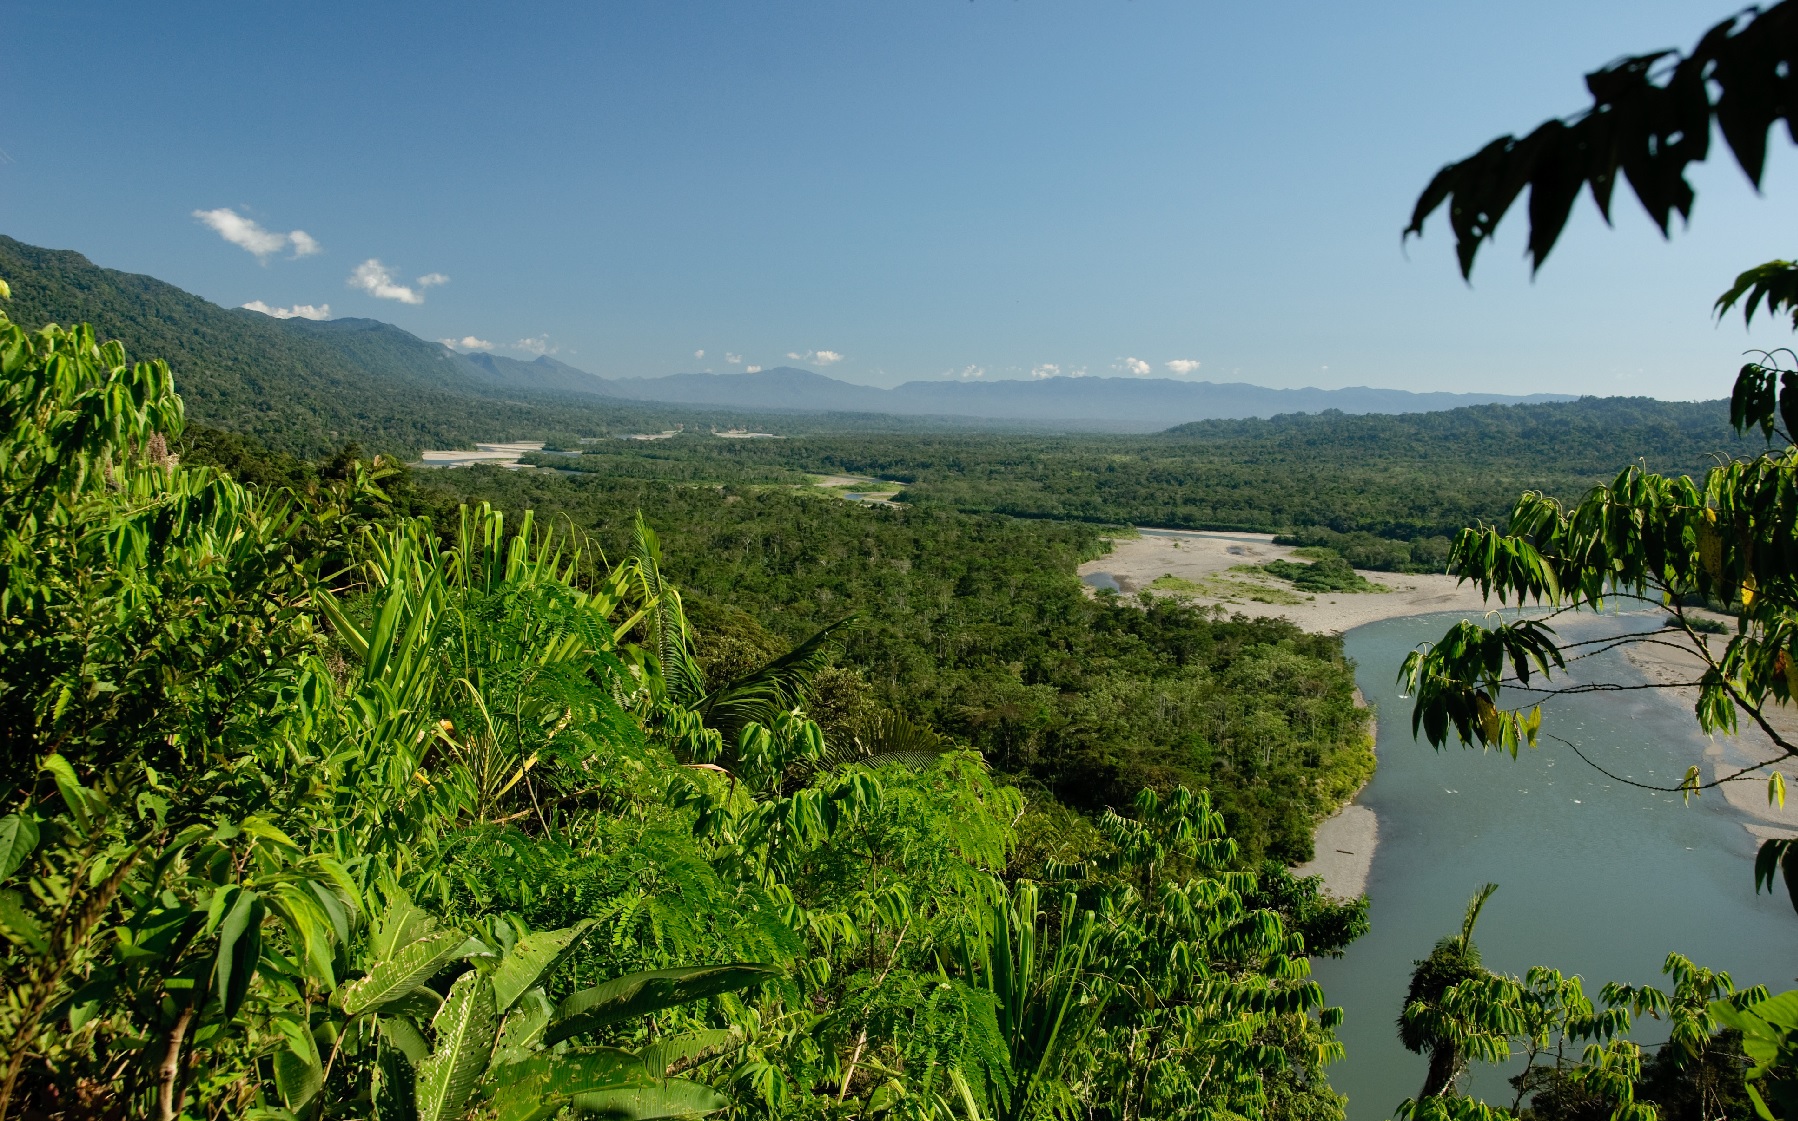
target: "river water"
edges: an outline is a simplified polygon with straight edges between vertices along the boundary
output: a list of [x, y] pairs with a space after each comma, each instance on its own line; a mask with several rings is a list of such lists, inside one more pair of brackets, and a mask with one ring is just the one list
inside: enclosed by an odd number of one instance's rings
[[[1439, 752], [1411, 737], [1409, 704], [1393, 681], [1405, 655], [1420, 642], [1437, 639], [1459, 615], [1393, 619], [1356, 628], [1345, 637], [1361, 688], [1378, 713], [1378, 772], [1357, 800], [1378, 814], [1380, 838], [1368, 885], [1372, 930], [1341, 959], [1314, 964], [1329, 1003], [1343, 1007], [1346, 1059], [1328, 1069], [1332, 1085], [1349, 1096], [1349, 1121], [1380, 1121], [1422, 1084], [1426, 1062], [1400, 1047], [1393, 1030], [1412, 966], [1440, 937], [1457, 931], [1468, 899], [1485, 881], [1501, 885], [1480, 917], [1476, 937], [1488, 968], [1519, 975], [1536, 963], [1580, 974], [1594, 999], [1604, 980], [1664, 984], [1659, 969], [1670, 949], [1732, 975], [1739, 987], [1763, 982], [1775, 991], [1793, 987], [1798, 973], [1798, 918], [1784, 894], [1756, 896], [1751, 872], [1755, 843], [1716, 791], [1690, 802], [1612, 782], [1553, 739], [1518, 758], [1452, 746]], [[1705, 740], [1682, 702], [1659, 691], [1561, 697], [1546, 708], [1543, 729], [1574, 741], [1606, 769], [1643, 781], [1676, 784], [1689, 764], [1702, 762]], [[1564, 639], [1655, 625], [1647, 616], [1617, 616], [1558, 626]], [[1625, 682], [1641, 679], [1618, 653], [1590, 661], [1592, 675]], [[1512, 1101], [1503, 1073], [1486, 1070], [1471, 1085], [1495, 1105]], [[1633, 1035], [1640, 1042], [1658, 1042], [1651, 1023]]]

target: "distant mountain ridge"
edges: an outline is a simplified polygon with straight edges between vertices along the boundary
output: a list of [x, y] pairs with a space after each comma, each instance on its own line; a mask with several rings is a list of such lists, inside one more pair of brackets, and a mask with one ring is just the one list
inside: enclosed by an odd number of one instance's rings
[[604, 379], [605, 391], [620, 398], [670, 403], [800, 411], [859, 411], [906, 415], [945, 415], [1016, 421], [1059, 422], [1084, 428], [1099, 424], [1150, 431], [1199, 420], [1237, 419], [1334, 410], [1352, 414], [1432, 412], [1475, 405], [1538, 403], [1576, 399], [1562, 394], [1424, 393], [1369, 387], [1277, 389], [1246, 384], [1114, 377], [1059, 377], [1028, 381], [911, 381], [890, 389], [859, 385], [795, 367], [779, 367], [754, 373], [686, 373], [654, 378]]
[[912, 381], [891, 389], [854, 384], [810, 370], [782, 366], [754, 373], [701, 373], [606, 379], [546, 355], [529, 361], [484, 353], [464, 354], [376, 319], [276, 319], [251, 310], [223, 308], [157, 279], [98, 267], [77, 252], [37, 248], [0, 235], [0, 275], [14, 285], [8, 313], [23, 324], [92, 322], [103, 337], [120, 339], [133, 357], [168, 359], [191, 416], [199, 422], [255, 436], [273, 447], [311, 455], [354, 439], [380, 451], [463, 446], [473, 442], [638, 429], [653, 417], [702, 424], [757, 414], [861, 414], [837, 419], [850, 424], [897, 416], [903, 425], [1030, 424], [1064, 430], [1157, 431], [1188, 422], [1339, 410], [1346, 413], [1418, 413], [1479, 404], [1571, 400], [1565, 396], [1411, 392], [1375, 389], [1273, 389], [1251, 385], [1126, 378], [1054, 378], [1037, 381]]

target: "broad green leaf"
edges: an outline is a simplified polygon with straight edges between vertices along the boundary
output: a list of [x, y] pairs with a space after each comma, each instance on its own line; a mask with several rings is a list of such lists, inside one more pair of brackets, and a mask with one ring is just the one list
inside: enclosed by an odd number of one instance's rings
[[660, 1078], [669, 1076], [677, 1065], [684, 1069], [742, 1045], [743, 1037], [735, 1031], [724, 1029], [712, 1029], [662, 1039], [638, 1052], [646, 1069], [654, 1076]]
[[391, 959], [400, 948], [423, 938], [435, 927], [435, 920], [403, 894], [395, 892], [376, 924], [371, 939], [374, 955], [381, 960]]
[[497, 1085], [490, 1105], [498, 1121], [538, 1121], [562, 1109], [575, 1094], [652, 1085], [656, 1081], [647, 1074], [639, 1057], [629, 1052], [610, 1048], [587, 1048], [557, 1054], [540, 1053], [523, 1062], [508, 1065], [492, 1080]]
[[409, 992], [387, 1001], [380, 1006], [380, 1013], [384, 1016], [406, 1016], [419, 1023], [428, 1023], [435, 1017], [443, 1002], [443, 998], [428, 986], [420, 985]]
[[425, 937], [402, 947], [389, 958], [377, 965], [364, 977], [341, 988], [342, 1008], [347, 1015], [354, 1016], [407, 995], [458, 957], [468, 937], [460, 931], [446, 930]]
[[585, 1116], [603, 1118], [609, 1121], [652, 1121], [656, 1119], [689, 1117], [723, 1110], [729, 1106], [729, 1100], [712, 1088], [699, 1083], [675, 1079], [652, 1086], [626, 1088], [577, 1094], [571, 1102], [575, 1110]]
[[305, 1025], [295, 1020], [279, 1019], [274, 1025], [281, 1037], [281, 1043], [275, 1051], [272, 1060], [277, 1088], [287, 1109], [298, 1111], [318, 1093], [323, 1084], [323, 1069], [315, 1039]]
[[508, 1012], [523, 993], [537, 985], [559, 965], [578, 945], [579, 940], [594, 923], [589, 919], [563, 929], [534, 933], [516, 943], [504, 957], [491, 975], [495, 992], [496, 1010], [502, 1014]]
[[[375, 1121], [418, 1121], [416, 1090], [417, 1075], [415, 1062], [396, 1047], [382, 1047], [376, 1066], [373, 1088], [373, 1110]], [[421, 1035], [417, 1041], [421, 1060], [425, 1050], [424, 1042]]]
[[430, 1046], [414, 1021], [409, 1016], [381, 1015], [378, 1020], [381, 1031], [389, 1044], [400, 1051], [410, 1063], [415, 1065], [424, 1061], [430, 1053]]
[[419, 1121], [451, 1121], [459, 1116], [490, 1060], [496, 1027], [492, 988], [487, 979], [472, 970], [457, 979], [432, 1025], [436, 1050], [418, 1066], [416, 1094]]
[[12, 814], [0, 820], [0, 883], [9, 878], [19, 869], [39, 842], [39, 829], [33, 820], [19, 814]]
[[539, 1046], [552, 1014], [552, 1009], [547, 997], [541, 988], [533, 988], [525, 993], [506, 1016], [497, 1039], [490, 1070], [531, 1058]]
[[571, 995], [558, 1006], [556, 1021], [545, 1035], [546, 1046], [618, 1022], [696, 1000], [745, 989], [779, 975], [779, 971], [767, 965], [748, 963], [730, 964], [651, 971], [628, 975]]

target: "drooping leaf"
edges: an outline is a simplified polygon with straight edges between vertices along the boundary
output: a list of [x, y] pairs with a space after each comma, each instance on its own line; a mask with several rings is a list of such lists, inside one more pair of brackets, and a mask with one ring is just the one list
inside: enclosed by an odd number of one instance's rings
[[485, 977], [471, 971], [457, 979], [432, 1025], [436, 1043], [432, 1054], [418, 1065], [416, 1095], [419, 1121], [451, 1121], [459, 1116], [489, 1063], [496, 1027], [492, 987]]
[[562, 1001], [556, 1011], [556, 1019], [546, 1033], [544, 1042], [548, 1045], [618, 1022], [688, 1002], [749, 988], [778, 975], [779, 971], [764, 964], [736, 963], [643, 972], [621, 977], [574, 994]]
[[265, 904], [255, 892], [243, 890], [237, 893], [218, 930], [218, 946], [213, 979], [214, 990], [219, 994], [226, 1016], [235, 1016], [246, 995], [260, 959], [261, 947], [261, 924], [266, 911]]

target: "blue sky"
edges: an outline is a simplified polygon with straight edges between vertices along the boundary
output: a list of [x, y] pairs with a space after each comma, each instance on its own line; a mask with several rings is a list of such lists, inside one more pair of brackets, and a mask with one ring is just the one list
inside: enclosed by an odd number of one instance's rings
[[[1200, 0], [836, 0], [814, 3], [340, 4], [12, 3], [0, 15], [8, 78], [0, 136], [0, 232], [162, 278], [226, 305], [313, 306], [391, 321], [427, 338], [477, 339], [521, 357], [538, 348], [608, 377], [798, 364], [876, 385], [918, 378], [1148, 373], [1265, 384], [1721, 397], [1746, 347], [1784, 345], [1790, 332], [1713, 323], [1709, 303], [1741, 267], [1794, 252], [1798, 164], [1782, 137], [1760, 198], [1721, 153], [1697, 177], [1700, 201], [1690, 228], [1663, 243], [1631, 198], [1607, 231], [1586, 202], [1534, 283], [1521, 259], [1521, 213], [1463, 286], [1442, 220], [1402, 251], [1398, 235], [1415, 195], [1441, 163], [1583, 103], [1581, 74], [1622, 53], [1686, 44], [1738, 4], [1660, 0], [1224, 4]], [[235, 227], [241, 249], [194, 214], [227, 209], [272, 237]]]

